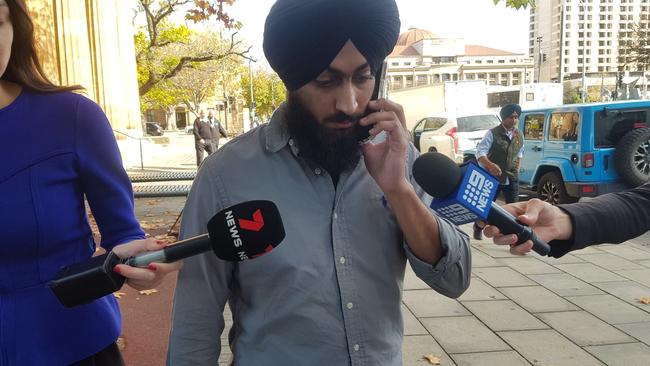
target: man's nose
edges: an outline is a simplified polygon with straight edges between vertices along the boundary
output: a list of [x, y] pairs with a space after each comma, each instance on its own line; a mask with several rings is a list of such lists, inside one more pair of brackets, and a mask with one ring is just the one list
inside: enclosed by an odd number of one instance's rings
[[357, 93], [354, 87], [351, 82], [345, 82], [339, 89], [337, 93], [336, 102], [336, 109], [339, 111], [351, 116], [354, 115], [358, 107], [357, 97]]

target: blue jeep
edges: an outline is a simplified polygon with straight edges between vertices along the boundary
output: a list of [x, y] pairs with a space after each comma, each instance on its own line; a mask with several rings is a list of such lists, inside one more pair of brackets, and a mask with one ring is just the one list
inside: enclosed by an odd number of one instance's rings
[[640, 185], [650, 180], [650, 101], [627, 101], [619, 102], [567, 105], [555, 107], [523, 111], [520, 117], [519, 126], [525, 137], [525, 151], [520, 173], [520, 186], [537, 192], [539, 198], [553, 204], [563, 203], [575, 201], [581, 197], [593, 197], [604, 193], [618, 191]]

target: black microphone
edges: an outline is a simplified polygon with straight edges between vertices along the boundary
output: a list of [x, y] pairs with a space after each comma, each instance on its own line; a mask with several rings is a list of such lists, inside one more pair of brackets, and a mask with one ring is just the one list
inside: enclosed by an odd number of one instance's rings
[[497, 192], [499, 183], [497, 179], [477, 165], [471, 162], [459, 166], [447, 156], [436, 152], [422, 154], [413, 164], [413, 176], [422, 189], [434, 198], [430, 207], [439, 215], [458, 225], [481, 220], [497, 227], [504, 234], [517, 234], [517, 244], [521, 244], [528, 240], [533, 241], [533, 250], [541, 255], [548, 255], [550, 247], [547, 243], [537, 238], [531, 228], [517, 220], [513, 215], [492, 201]]
[[177, 242], [160, 250], [149, 252], [124, 259], [119, 258], [113, 251], [94, 257], [84, 262], [62, 268], [49, 286], [61, 303], [67, 307], [88, 303], [115, 291], [122, 287], [126, 279], [112, 270], [116, 264], [126, 264], [138, 267], [144, 267], [153, 262], [165, 263], [172, 262], [211, 250], [221, 259], [229, 261], [242, 261], [258, 257], [269, 252], [279, 244], [285, 237], [284, 227], [277, 206], [271, 201], [258, 200], [244, 202], [225, 209], [216, 214], [207, 224], [208, 233]]

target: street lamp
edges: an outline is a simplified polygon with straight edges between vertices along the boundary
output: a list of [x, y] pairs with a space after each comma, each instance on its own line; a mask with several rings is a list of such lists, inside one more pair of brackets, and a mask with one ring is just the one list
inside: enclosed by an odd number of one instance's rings
[[542, 60], [541, 45], [543, 37], [542, 36], [538, 36], [536, 39], [536, 41], [538, 44], [538, 65], [537, 82], [540, 82], [541, 76], [541, 66]]
[[[583, 34], [582, 41], [583, 39], [582, 56], [582, 88], [581, 95], [582, 103], [585, 103], [587, 94], [586, 85], [586, 30], [586, 26], [583, 30]], [[585, 8], [583, 0], [579, 0], [580, 5], [583, 18], [583, 25], [587, 18]]]

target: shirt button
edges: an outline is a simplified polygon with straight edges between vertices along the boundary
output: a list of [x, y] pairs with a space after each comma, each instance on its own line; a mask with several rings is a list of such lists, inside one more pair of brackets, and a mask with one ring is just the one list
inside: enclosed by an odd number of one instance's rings
[[360, 348], [358, 344], [355, 344], [353, 347], [353, 348], [355, 352], [359, 351], [359, 347]]
[[292, 146], [294, 146], [294, 142], [291, 138], [289, 141], [289, 145]]
[[347, 307], [350, 311], [353, 307], [353, 303], [349, 302], [348, 304], [347, 302]]
[[333, 216], [334, 219], [337, 219], [338, 217], [337, 213], [334, 213]]
[[341, 264], [345, 264], [346, 260], [346, 258], [344, 257], [340, 257], [340, 262]]
[[314, 172], [316, 175], [320, 175], [322, 172], [320, 168], [316, 168], [314, 171]]

